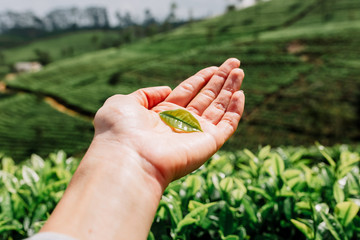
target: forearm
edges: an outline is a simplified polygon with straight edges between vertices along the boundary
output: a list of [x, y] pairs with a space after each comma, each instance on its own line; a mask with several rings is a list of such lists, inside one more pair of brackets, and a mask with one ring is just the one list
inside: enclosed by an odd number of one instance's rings
[[164, 187], [157, 178], [157, 172], [135, 152], [130, 148], [110, 143], [106, 144], [93, 141], [88, 151], [77, 170], [62, 199], [49, 219], [41, 231], [49, 231], [63, 233], [81, 239], [146, 239], [159, 203]]

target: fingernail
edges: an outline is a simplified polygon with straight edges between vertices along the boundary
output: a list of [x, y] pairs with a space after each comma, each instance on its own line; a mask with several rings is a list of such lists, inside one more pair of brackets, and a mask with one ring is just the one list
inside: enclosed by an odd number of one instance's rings
[[239, 92], [243, 93], [245, 95], [244, 91], [243, 90], [239, 90]]

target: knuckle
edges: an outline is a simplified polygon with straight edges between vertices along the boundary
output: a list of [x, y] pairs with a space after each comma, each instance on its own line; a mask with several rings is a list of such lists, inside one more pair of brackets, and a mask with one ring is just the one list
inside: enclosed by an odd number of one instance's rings
[[230, 99], [232, 97], [233, 93], [233, 89], [224, 89], [226, 88], [222, 89], [221, 94], [221, 96], [225, 99]]
[[216, 94], [213, 90], [209, 89], [204, 89], [202, 92], [202, 94], [206, 97], [210, 99], [215, 99], [216, 95]]
[[227, 71], [223, 70], [224, 69], [219, 68], [216, 74], [218, 76], [221, 78], [226, 78], [228, 74]]
[[182, 89], [187, 92], [191, 92], [190, 93], [194, 92], [194, 90], [195, 90], [193, 85], [189, 83], [183, 83], [182, 85]]
[[223, 104], [225, 103], [219, 102], [214, 102], [214, 107], [219, 110], [225, 112], [226, 108], [228, 108]]

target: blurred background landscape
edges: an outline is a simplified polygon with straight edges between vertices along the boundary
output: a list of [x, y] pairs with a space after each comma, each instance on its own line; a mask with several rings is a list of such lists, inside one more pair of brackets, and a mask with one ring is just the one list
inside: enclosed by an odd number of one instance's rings
[[259, 145], [270, 145], [274, 147], [284, 145], [313, 145], [316, 140], [325, 145], [360, 143], [360, 2], [356, 0], [313, 0], [225, 1], [192, 1], [168, 1], [159, 8], [143, 5], [121, 9], [92, 3], [87, 6], [64, 6], [39, 13], [28, 9], [0, 9], [0, 151], [19, 161], [35, 153], [44, 156], [51, 152], [62, 149], [69, 154], [82, 154], [90, 143], [93, 133], [92, 119], [97, 110], [109, 96], [117, 93], [126, 94], [139, 88], [162, 85], [175, 86], [204, 67], [220, 64], [229, 57], [239, 58], [246, 75], [243, 86], [246, 97], [245, 113], [236, 133], [223, 148], [227, 150], [257, 149]]

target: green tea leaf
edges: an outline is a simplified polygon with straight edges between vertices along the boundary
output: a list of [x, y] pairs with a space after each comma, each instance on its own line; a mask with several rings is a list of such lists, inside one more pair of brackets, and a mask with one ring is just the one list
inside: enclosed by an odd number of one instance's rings
[[261, 216], [262, 219], [266, 219], [269, 214], [272, 213], [273, 209], [274, 209], [275, 203], [273, 202], [269, 202], [267, 203], [260, 208], [258, 212]]
[[220, 183], [220, 186], [221, 190], [227, 193], [229, 193], [234, 187], [234, 182], [233, 178], [229, 177], [225, 177], [227, 178], [222, 179]]
[[233, 235], [229, 235], [221, 239], [224, 240], [239, 240], [240, 239], [239, 236]]
[[46, 219], [47, 207], [45, 204], [39, 204], [36, 209], [34, 213], [33, 212], [32, 222], [36, 222], [41, 220], [45, 220]]
[[341, 153], [340, 158], [341, 168], [342, 168], [346, 167], [351, 166], [360, 162], [360, 157], [358, 153], [353, 153], [346, 151], [342, 152]]
[[255, 192], [261, 195], [266, 199], [270, 201], [272, 200], [272, 197], [268, 194], [267, 194], [265, 190], [257, 187], [252, 186], [248, 186], [248, 190], [251, 191]]
[[301, 202], [296, 202], [295, 204], [296, 208], [301, 209], [311, 210], [311, 203], [307, 201], [299, 201]]
[[197, 221], [198, 223], [198, 219], [195, 219], [191, 217], [186, 217], [179, 222], [175, 231], [177, 233], [181, 232], [184, 227], [195, 224]]
[[223, 201], [218, 204], [220, 210], [218, 223], [219, 225], [219, 232], [220, 230], [223, 234], [224, 235], [228, 235], [232, 233], [233, 233], [234, 229], [236, 229], [237, 225], [235, 219], [235, 214], [234, 212], [230, 210], [230, 206], [224, 201]]
[[6, 190], [12, 193], [16, 193], [16, 190], [19, 184], [19, 182], [17, 178], [11, 174], [0, 170], [0, 178], [5, 186]]
[[172, 222], [176, 225], [183, 219], [183, 216], [181, 208], [181, 201], [179, 196], [178, 193], [177, 193], [170, 189], [169, 192], [169, 194], [165, 195], [162, 196], [162, 198], [160, 202], [160, 206], [164, 206], [168, 211], [171, 217]]
[[280, 155], [278, 154], [274, 154], [270, 160], [271, 164], [269, 167], [268, 171], [270, 175], [281, 176], [285, 169], [285, 166], [284, 161]]
[[31, 157], [31, 161], [33, 169], [38, 170], [42, 169], [44, 167], [45, 163], [43, 159], [39, 156], [35, 154], [32, 154]]
[[294, 224], [294, 226], [300, 230], [308, 239], [314, 239], [314, 233], [313, 229], [306, 224], [297, 220], [293, 219], [289, 220]]
[[301, 159], [304, 154], [305, 151], [303, 149], [299, 149], [299, 150], [292, 154], [289, 158], [290, 162], [294, 163], [299, 160]]
[[190, 212], [199, 207], [203, 206], [205, 204], [192, 200], [190, 200], [188, 205], [188, 209]]
[[325, 158], [328, 161], [331, 166], [335, 167], [336, 165], [335, 161], [331, 157], [326, 151], [326, 148], [322, 145], [320, 143], [316, 142], [316, 146], [317, 146], [320, 152]]
[[257, 223], [258, 221], [257, 214], [256, 216], [257, 211], [256, 206], [249, 197], [243, 197], [242, 202], [244, 206], [245, 210], [249, 217], [249, 218], [252, 222]]
[[22, 174], [24, 182], [30, 187], [34, 194], [37, 194], [37, 188], [36, 184], [39, 180], [40, 179], [37, 173], [32, 169], [26, 166], [23, 166], [22, 169]]
[[[195, 208], [189, 213], [181, 220], [179, 222], [177, 225], [176, 231], [177, 233], [181, 232], [183, 228], [189, 225], [198, 224], [203, 220], [205, 219], [209, 208], [217, 204], [216, 202], [212, 202], [212, 203], [197, 205], [199, 206]], [[194, 201], [191, 203], [194, 204]]]
[[258, 158], [248, 149], [245, 148], [243, 151], [248, 157], [249, 155], [250, 160], [251, 158], [256, 164], [258, 162]]
[[346, 227], [353, 219], [357, 214], [359, 210], [359, 205], [358, 207], [355, 203], [348, 201], [346, 202], [342, 202], [337, 204], [335, 208], [335, 215], [340, 221], [342, 225]]
[[236, 189], [231, 192], [231, 196], [236, 200], [234, 201], [240, 201], [242, 199], [246, 192], [246, 187], [245, 189], [241, 188], [238, 188]]
[[283, 172], [283, 177], [287, 180], [288, 180], [299, 177], [299, 175], [303, 174], [301, 173], [303, 172], [297, 169], [288, 169]]
[[155, 240], [154, 234], [150, 231], [148, 236], [147, 239], [148, 240]]
[[268, 146], [263, 147], [259, 152], [258, 154], [259, 158], [264, 160], [265, 159], [268, 157], [271, 149], [270, 145], [266, 145]]
[[344, 240], [344, 236], [343, 229], [339, 222], [330, 214], [325, 214], [324, 212], [320, 211], [320, 215], [323, 221], [324, 221], [327, 228], [335, 239], [338, 240]]
[[345, 197], [345, 195], [343, 189], [341, 188], [339, 183], [338, 182], [334, 182], [336, 183], [333, 186], [333, 191], [334, 197], [337, 203], [340, 203], [344, 201]]
[[305, 182], [305, 177], [301, 170], [295, 169], [288, 169], [284, 171], [282, 175], [283, 180], [285, 181], [287, 186], [291, 188], [291, 189], [297, 185], [303, 183], [301, 182]]
[[184, 185], [186, 190], [190, 197], [191, 196], [195, 196], [195, 195], [201, 188], [203, 181], [202, 183], [202, 178], [199, 176], [193, 175], [189, 175], [184, 182]]
[[273, 165], [276, 175], [279, 176], [284, 172], [285, 166], [284, 161], [280, 155], [276, 154], [275, 155], [274, 160], [272, 161], [274, 161]]
[[13, 210], [12, 206], [11, 195], [7, 192], [3, 192], [0, 196], [1, 201], [0, 202], [1, 214], [7, 219], [13, 219]]
[[202, 131], [200, 124], [196, 118], [189, 112], [187, 110], [181, 109], [177, 109], [175, 110], [171, 110], [160, 112], [160, 117], [167, 125], [176, 130], [179, 130], [183, 132], [195, 132]]
[[2, 160], [2, 170], [9, 173], [13, 174], [14, 173], [16, 168], [15, 163], [12, 158], [6, 157], [5, 156]]
[[160, 202], [160, 206], [164, 206], [170, 215], [172, 222], [176, 225], [181, 221], [183, 217], [182, 214], [179, 204], [173, 201], [172, 200], [172, 199], [165, 196], [163, 196], [161, 201]]
[[321, 212], [325, 214], [328, 214], [330, 209], [328, 205], [325, 203], [318, 203], [320, 204], [316, 204], [314, 208], [315, 208], [315, 211], [319, 213]]

